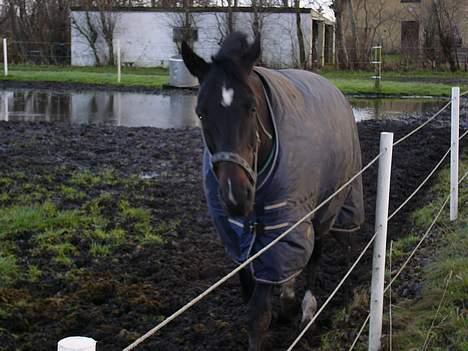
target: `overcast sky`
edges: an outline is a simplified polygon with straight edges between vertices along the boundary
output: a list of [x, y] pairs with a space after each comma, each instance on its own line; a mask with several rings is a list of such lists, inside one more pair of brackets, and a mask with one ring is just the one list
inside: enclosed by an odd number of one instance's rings
[[315, 9], [317, 9], [321, 6], [323, 9], [323, 15], [330, 19], [334, 19], [334, 15], [333, 10], [330, 9], [329, 6], [331, 4], [332, 0], [302, 0], [307, 5], [305, 6], [310, 6]]

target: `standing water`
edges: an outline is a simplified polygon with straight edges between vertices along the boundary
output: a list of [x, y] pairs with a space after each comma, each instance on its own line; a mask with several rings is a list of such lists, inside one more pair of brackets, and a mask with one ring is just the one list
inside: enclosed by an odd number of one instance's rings
[[[160, 94], [102, 91], [93, 91], [77, 92], [71, 91], [61, 92], [50, 90], [7, 89], [0, 92], [0, 120], [13, 121], [33, 121], [66, 122], [77, 124], [104, 124], [137, 127], [145, 126], [163, 128], [178, 128], [198, 126], [198, 119], [194, 112], [196, 101], [196, 92], [172, 91], [167, 94]], [[417, 116], [434, 110], [441, 106], [441, 101], [434, 99], [372, 99], [350, 98], [357, 121], [370, 119], [403, 118], [407, 115]]]

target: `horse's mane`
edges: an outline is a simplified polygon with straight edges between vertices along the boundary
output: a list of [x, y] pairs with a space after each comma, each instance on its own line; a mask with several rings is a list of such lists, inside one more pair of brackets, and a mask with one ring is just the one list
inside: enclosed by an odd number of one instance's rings
[[245, 79], [245, 73], [241, 67], [241, 59], [243, 55], [247, 52], [249, 45], [246, 34], [239, 32], [234, 32], [227, 36], [222, 45], [220, 49], [212, 58], [212, 62], [218, 66], [221, 66], [225, 72], [231, 75], [235, 79], [241, 80], [241, 81]]
[[246, 34], [239, 32], [234, 32], [227, 36], [217, 54], [212, 57], [213, 61], [216, 63], [220, 63], [226, 61], [236, 61], [241, 58], [249, 47]]

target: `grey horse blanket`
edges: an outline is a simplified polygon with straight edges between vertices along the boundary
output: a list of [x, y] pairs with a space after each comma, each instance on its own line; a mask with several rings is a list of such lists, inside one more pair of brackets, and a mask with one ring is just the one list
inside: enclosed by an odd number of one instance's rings
[[[267, 245], [318, 205], [361, 169], [361, 155], [357, 129], [351, 107], [343, 95], [325, 79], [313, 73], [297, 70], [281, 70], [277, 71], [256, 67], [255, 71], [263, 81], [274, 127], [275, 145], [273, 164], [265, 175], [257, 180], [254, 210], [249, 218], [230, 218], [224, 211], [218, 195], [218, 184], [212, 168], [209, 151], [205, 148], [203, 167], [204, 186], [210, 214], [227, 253], [235, 262], [241, 263]], [[296, 276], [306, 266], [314, 247], [314, 237], [327, 233], [331, 230], [353, 231], [358, 229], [364, 218], [361, 178], [357, 178], [352, 184], [252, 263], [250, 267], [255, 279], [261, 282], [281, 284]]]

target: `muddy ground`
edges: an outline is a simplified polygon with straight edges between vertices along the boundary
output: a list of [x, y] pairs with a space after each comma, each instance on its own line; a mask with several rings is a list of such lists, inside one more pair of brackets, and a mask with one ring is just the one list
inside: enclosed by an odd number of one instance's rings
[[[31, 279], [24, 276], [0, 287], [0, 350], [52, 350], [61, 338], [72, 335], [85, 335], [98, 340], [98, 351], [122, 349], [235, 267], [225, 256], [208, 217], [201, 187], [200, 168], [202, 146], [198, 130], [164, 130], [149, 128], [102, 127], [0, 122], [0, 179], [4, 179], [1, 192], [11, 192], [11, 196], [2, 198], [1, 207], [12, 206], [22, 199], [13, 195], [28, 188], [38, 202], [48, 199], [60, 209], [74, 209], [103, 192], [110, 193], [112, 199], [125, 198], [133, 206], [151, 211], [151, 226], [156, 227], [168, 222], [174, 224], [158, 231], [164, 242], [135, 242], [136, 227], [124, 222], [122, 226], [126, 231], [126, 242], [113, 248], [110, 254], [89, 255], [85, 239], [71, 238], [77, 250], [71, 254], [72, 261], [58, 262], [49, 254], [38, 255], [34, 248], [34, 237], [39, 233], [25, 231], [17, 234], [12, 250], [16, 254], [21, 273], [33, 264], [42, 271], [39, 279]], [[247, 345], [246, 314], [236, 279], [232, 279], [207, 298], [144, 343], [138, 350], [176, 351], [181, 350], [245, 350]], [[443, 122], [428, 126], [394, 149], [390, 206], [392, 211], [412, 192], [438, 161], [449, 147], [450, 131]], [[347, 269], [347, 261], [341, 246], [331, 237], [326, 242], [316, 297], [322, 303]], [[420, 122], [366, 121], [358, 124], [364, 165], [378, 153], [379, 135], [381, 131], [395, 132], [395, 140], [411, 131]], [[364, 175], [366, 211], [366, 223], [355, 237], [356, 253], [373, 234], [375, 194], [377, 167], [372, 167]], [[316, 329], [307, 334], [296, 350], [314, 350], [320, 345], [320, 335], [331, 327], [331, 316], [342, 309], [345, 303], [345, 293], [341, 292], [319, 320]], [[73, 175], [88, 171], [96, 175], [104, 170], [111, 170], [113, 178], [91, 184], [73, 183], [85, 195], [78, 197], [67, 197], [57, 189], [62, 184], [68, 184]], [[282, 324], [274, 318], [268, 350], [285, 350], [298, 334], [297, 323]], [[409, 213], [426, 201], [423, 191], [390, 222], [389, 237], [394, 239], [404, 235], [411, 226]], [[349, 291], [369, 284], [370, 255], [367, 255], [351, 276]], [[119, 220], [117, 202], [109, 200], [103, 211], [110, 222]], [[462, 154], [467, 152], [466, 138], [461, 147]], [[300, 281], [298, 290], [301, 297], [302, 285]]]

